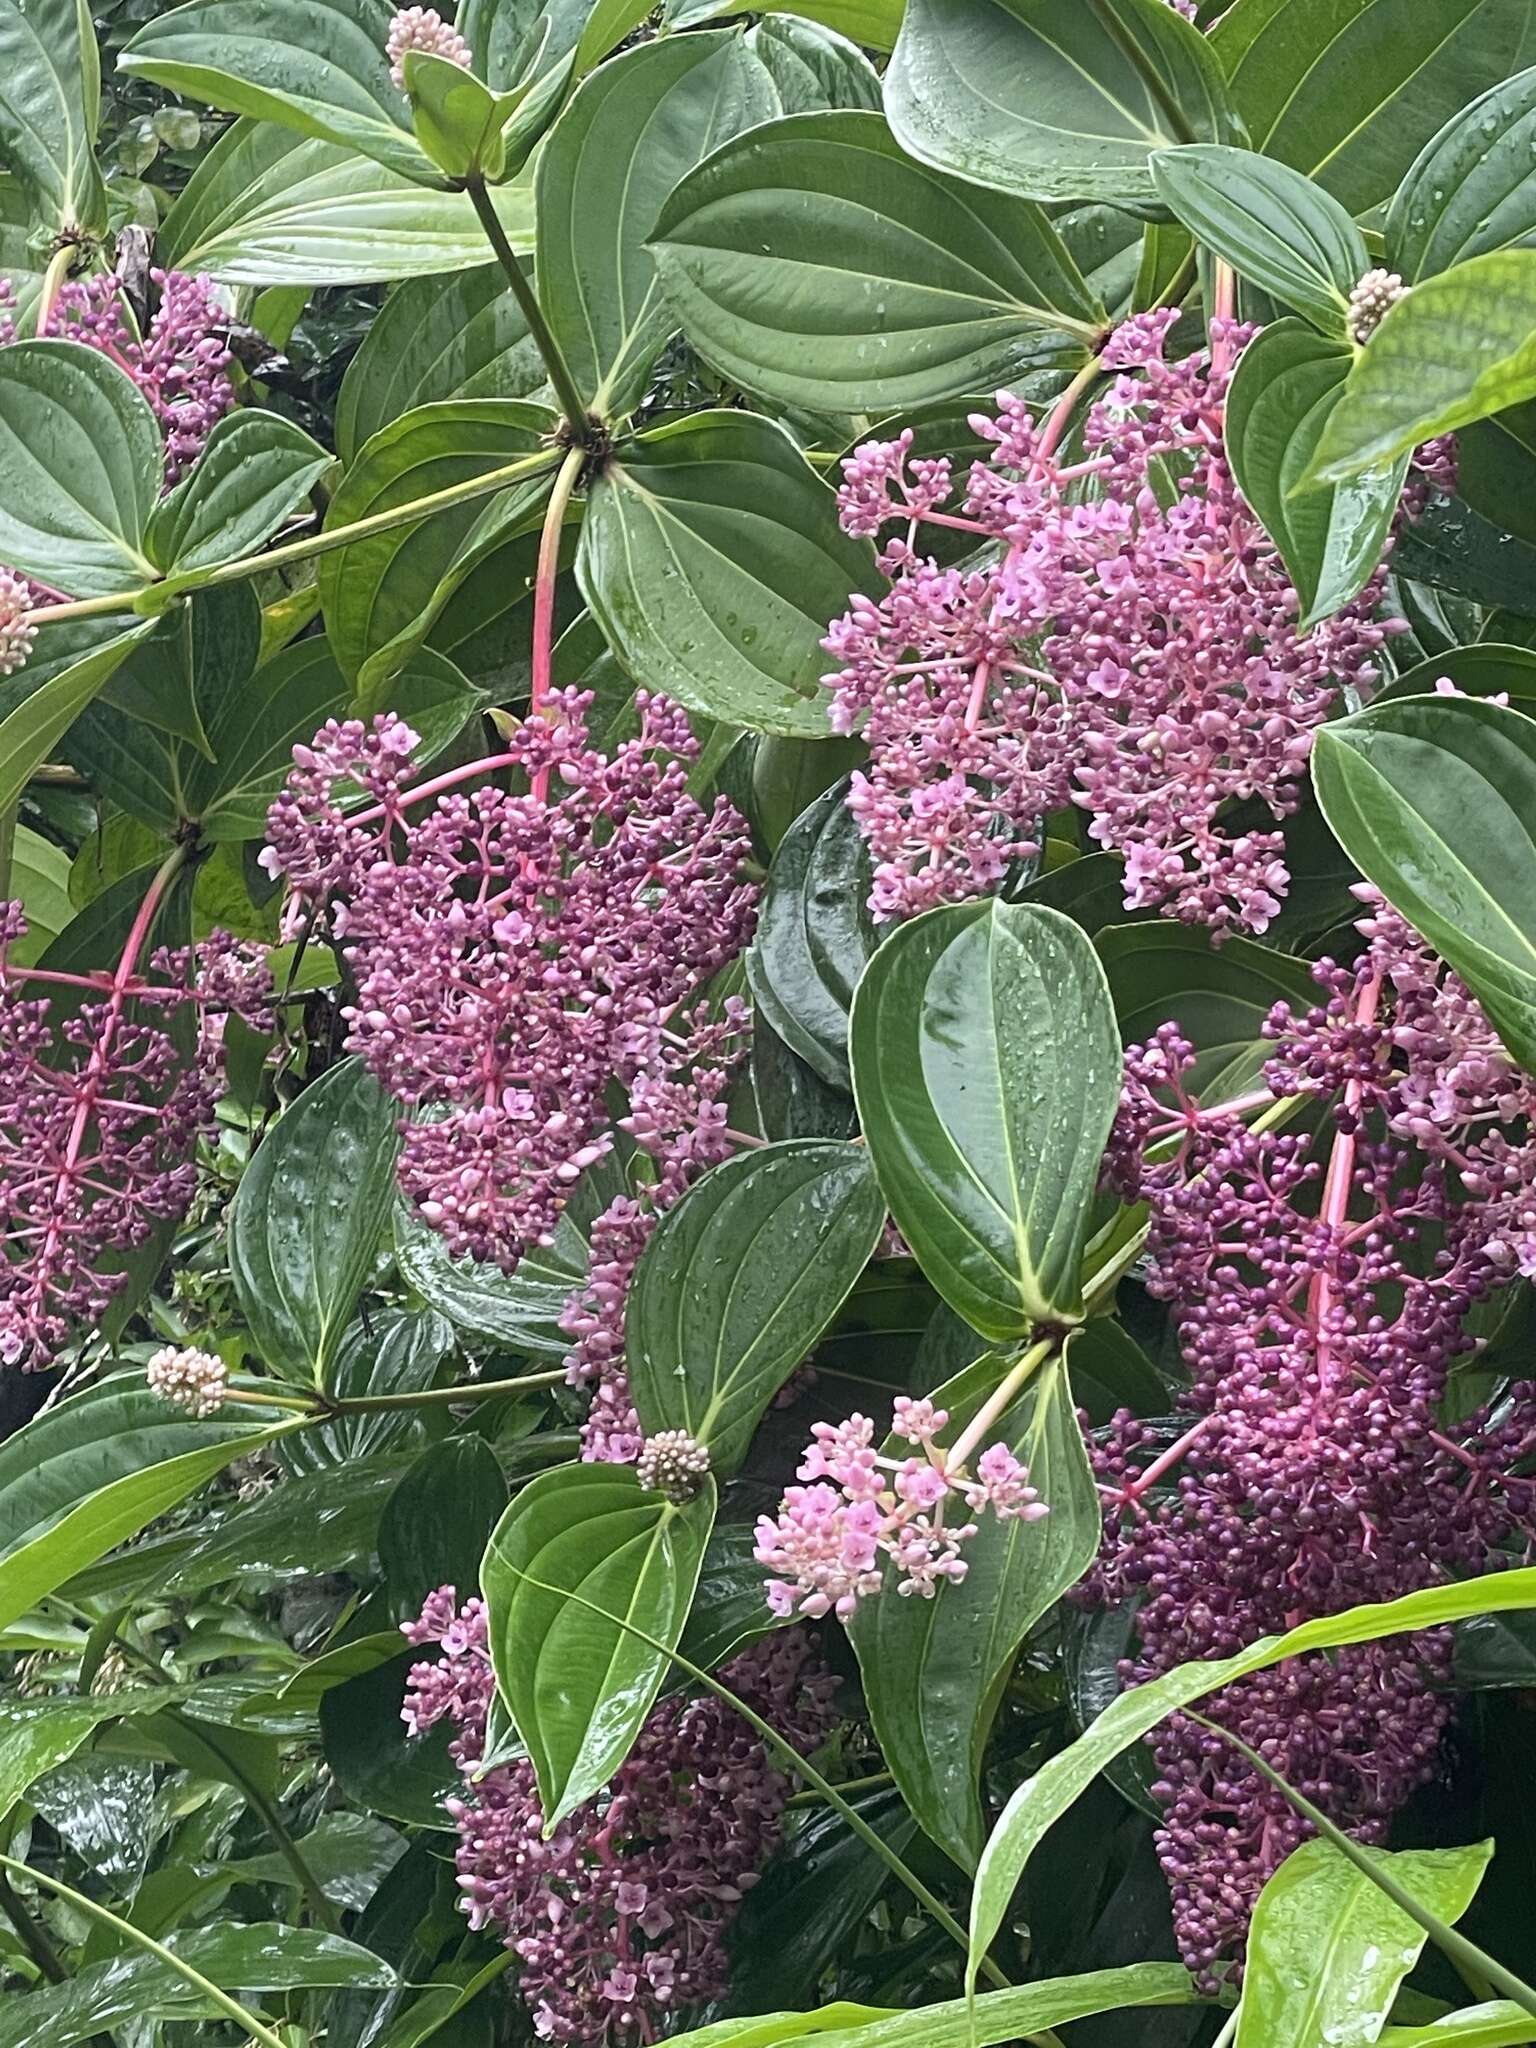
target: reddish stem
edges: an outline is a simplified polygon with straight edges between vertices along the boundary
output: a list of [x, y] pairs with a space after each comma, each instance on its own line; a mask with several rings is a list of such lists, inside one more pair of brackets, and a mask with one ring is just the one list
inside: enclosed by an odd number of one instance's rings
[[1206, 1414], [1121, 1489], [1121, 1496], [1128, 1501], [1134, 1501], [1147, 1491], [1178, 1462], [1216, 1419], [1214, 1415]]
[[[1331, 1151], [1319, 1218], [1331, 1237], [1337, 1236], [1344, 1228], [1352, 1186], [1357, 1142], [1355, 1128], [1338, 1131]], [[1307, 1317], [1316, 1338], [1319, 1400], [1330, 1391], [1333, 1375], [1325, 1326], [1333, 1303], [1332, 1277], [1326, 1270], [1315, 1275], [1308, 1292]], [[1352, 1021], [1357, 1027], [1369, 1024], [1376, 1014], [1382, 991], [1382, 979], [1378, 974], [1364, 984], [1356, 1000]], [[1343, 1106], [1351, 1126], [1357, 1125], [1364, 1084], [1357, 1079], [1346, 1083]]]

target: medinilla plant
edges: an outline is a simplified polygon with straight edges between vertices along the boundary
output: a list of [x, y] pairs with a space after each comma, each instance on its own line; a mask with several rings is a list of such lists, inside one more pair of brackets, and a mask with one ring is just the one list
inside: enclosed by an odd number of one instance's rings
[[108, 10], [109, 81], [83, 0], [0, 0], [0, 1075], [0, 1671], [0, 2048], [260, 2042], [264, 2048], [779, 2043], [1434, 2048], [1536, 2041], [1528, 1875], [1536, 1653], [1536, 524], [1536, 40], [1522, 0], [821, 0], [807, 13], [686, 4], [223, 0]]

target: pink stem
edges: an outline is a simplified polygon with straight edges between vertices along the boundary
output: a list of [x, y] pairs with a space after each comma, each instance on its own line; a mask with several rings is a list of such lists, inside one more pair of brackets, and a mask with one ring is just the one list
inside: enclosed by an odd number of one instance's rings
[[1207, 1414], [1191, 1427], [1120, 1491], [1124, 1499], [1134, 1501], [1147, 1491], [1169, 1470], [1180, 1461], [1185, 1454], [1216, 1419], [1215, 1415]]
[[[1331, 1237], [1337, 1237], [1345, 1224], [1352, 1187], [1357, 1142], [1355, 1129], [1338, 1131], [1333, 1143], [1319, 1217]], [[1333, 1302], [1332, 1276], [1325, 1270], [1314, 1277], [1308, 1292], [1307, 1318], [1316, 1336], [1319, 1400], [1330, 1391], [1333, 1375], [1325, 1327]], [[1382, 990], [1382, 979], [1378, 974], [1362, 987], [1356, 1002], [1352, 1021], [1358, 1026], [1369, 1024], [1376, 1014]], [[1363, 1095], [1363, 1084], [1357, 1079], [1346, 1084], [1343, 1106], [1352, 1124], [1357, 1120]]]

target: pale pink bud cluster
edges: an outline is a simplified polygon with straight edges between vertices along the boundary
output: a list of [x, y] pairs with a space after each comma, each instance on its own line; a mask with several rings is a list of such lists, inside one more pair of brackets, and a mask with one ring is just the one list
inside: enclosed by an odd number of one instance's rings
[[787, 1488], [777, 1517], [762, 1516], [757, 1523], [755, 1560], [777, 1576], [764, 1583], [768, 1605], [781, 1618], [795, 1612], [817, 1619], [831, 1612], [846, 1623], [861, 1600], [881, 1590], [886, 1559], [898, 1574], [897, 1593], [932, 1598], [942, 1581], [959, 1582], [969, 1569], [962, 1550], [978, 1531], [973, 1517], [989, 1509], [1001, 1520], [1037, 1521], [1049, 1512], [1028, 1482], [1028, 1470], [1003, 1443], [993, 1444], [979, 1458], [972, 1478], [963, 1465], [950, 1463], [935, 1440], [950, 1418], [930, 1401], [901, 1398], [896, 1402], [892, 1433], [925, 1453], [898, 1459], [876, 1452], [873, 1421], [857, 1412], [840, 1425], [817, 1423], [797, 1476], [809, 1484]]
[[404, 57], [412, 52], [436, 56], [467, 70], [472, 62], [472, 51], [462, 35], [432, 7], [412, 6], [397, 10], [390, 24], [386, 44], [386, 54], [390, 60], [392, 82], [402, 91], [406, 89]]
[[195, 1419], [207, 1419], [223, 1406], [227, 1389], [227, 1368], [223, 1359], [199, 1348], [168, 1345], [153, 1354], [146, 1367], [146, 1378], [150, 1389], [166, 1401], [184, 1409]]
[[30, 656], [36, 637], [37, 628], [26, 618], [35, 601], [29, 583], [9, 569], [0, 568], [0, 676], [9, 676], [24, 666]]
[[681, 1503], [693, 1498], [699, 1491], [711, 1469], [709, 1450], [685, 1431], [674, 1429], [659, 1432], [647, 1439], [636, 1463], [636, 1473], [640, 1486], [647, 1491], [658, 1491], [674, 1502]]
[[1359, 346], [1366, 343], [1394, 304], [1406, 295], [1409, 288], [1400, 275], [1382, 268], [1375, 268], [1366, 272], [1350, 290], [1348, 302], [1347, 326], [1351, 337]]

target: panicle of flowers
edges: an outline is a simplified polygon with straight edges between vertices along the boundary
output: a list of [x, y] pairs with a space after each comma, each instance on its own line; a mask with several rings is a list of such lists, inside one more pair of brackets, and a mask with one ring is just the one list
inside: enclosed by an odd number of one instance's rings
[[227, 1366], [222, 1358], [198, 1348], [167, 1345], [156, 1351], [146, 1364], [146, 1377], [149, 1388], [167, 1402], [185, 1409], [194, 1419], [203, 1420], [217, 1412], [223, 1405], [227, 1388]]
[[[682, 713], [664, 700], [639, 696], [640, 732], [606, 756], [589, 745], [585, 720], [591, 694], [561, 691], [510, 736], [504, 754], [409, 792], [416, 736], [394, 716], [329, 724], [295, 755], [295, 771], [270, 811], [267, 867], [314, 900], [331, 899], [331, 921], [358, 992], [345, 1014], [349, 1042], [384, 1087], [420, 1116], [404, 1125], [400, 1185], [454, 1254], [492, 1260], [509, 1273], [530, 1245], [547, 1243], [578, 1178], [612, 1148], [608, 1091], [615, 1083], [635, 1100], [641, 1143], [679, 1108], [667, 1091], [696, 1055], [687, 1011], [710, 976], [739, 950], [749, 933], [755, 894], [738, 876], [749, 843], [745, 824], [723, 797], [707, 812], [687, 793], [687, 764], [697, 749]], [[709, 1156], [716, 1117], [702, 1083], [690, 1156]], [[517, 774], [529, 787], [515, 794], [489, 778], [493, 769]], [[358, 786], [377, 800], [348, 812]]]
[[[1516, 1275], [1536, 1271], [1536, 1085], [1513, 1068], [1470, 994], [1368, 890], [1362, 955], [1352, 966], [1318, 965], [1322, 1001], [1307, 1013], [1280, 1004], [1268, 1020], [1270, 1089], [1327, 1099], [1326, 1138], [1248, 1128], [1233, 1109], [1203, 1110], [1187, 1091], [1193, 1050], [1172, 1025], [1131, 1055], [1109, 1176], [1151, 1209], [1149, 1288], [1171, 1302], [1190, 1379], [1186, 1431], [1169, 1447], [1154, 1428], [1121, 1414], [1095, 1454], [1107, 1530], [1089, 1599], [1136, 1602], [1137, 1652], [1123, 1674], [1138, 1683], [1190, 1659], [1227, 1655], [1269, 1632], [1496, 1564], [1511, 1537], [1527, 1543], [1536, 1527], [1536, 1491], [1517, 1468], [1536, 1443], [1536, 1401], [1517, 1387], [1496, 1429], [1482, 1416], [1443, 1426], [1439, 1414], [1450, 1365], [1471, 1347], [1467, 1312]], [[1448, 1639], [1435, 1632], [1298, 1659], [1224, 1690], [1210, 1711], [1325, 1811], [1367, 1841], [1381, 1841], [1395, 1811], [1432, 1773], [1447, 1716]], [[1207, 1988], [1239, 1959], [1252, 1905], [1265, 1880], [1307, 1830], [1280, 1795], [1220, 1739], [1178, 1716], [1151, 1737], [1165, 1818], [1158, 1839], [1184, 1958]]]
[[63, 284], [39, 333], [74, 340], [101, 351], [129, 375], [151, 405], [166, 441], [166, 487], [176, 483], [197, 458], [213, 427], [233, 403], [234, 391], [228, 373], [232, 358], [224, 335], [229, 320], [210, 277], [157, 269], [150, 274], [160, 296], [142, 338], [131, 329], [116, 276], [99, 274]]
[[472, 62], [472, 50], [462, 35], [433, 8], [413, 5], [396, 11], [390, 23], [386, 43], [386, 54], [390, 63], [390, 76], [398, 90], [406, 90], [404, 59], [409, 51], [432, 55], [468, 70]]
[[[1383, 573], [1335, 617], [1301, 634], [1298, 597], [1273, 546], [1237, 491], [1222, 445], [1230, 361], [1252, 330], [1213, 321], [1213, 353], [1167, 363], [1163, 349], [1177, 314], [1171, 309], [1128, 320], [1100, 352], [1113, 381], [1083, 419], [1080, 452], [1059, 452], [1064, 414], [1042, 421], [1008, 392], [970, 423], [992, 452], [956, 479], [947, 460], [914, 460], [910, 431], [848, 457], [839, 504], [846, 529], [870, 537], [895, 528], [880, 557], [891, 587], [879, 601], [859, 595], [828, 633], [833, 728], [868, 740], [870, 764], [853, 778], [849, 800], [874, 859], [873, 914], [883, 921], [996, 888], [1010, 866], [1035, 854], [1044, 815], [1073, 803], [1088, 813], [1090, 838], [1125, 858], [1125, 900], [1211, 929], [1262, 932], [1279, 909], [1289, 882], [1278, 831], [1234, 828], [1222, 814], [1238, 799], [1258, 799], [1278, 822], [1295, 807], [1314, 729], [1346, 688], [1370, 686], [1391, 622], [1377, 622]], [[947, 568], [922, 550], [923, 527], [967, 533], [983, 553]]]
[[765, 1583], [765, 1596], [774, 1614], [850, 1619], [860, 1600], [880, 1591], [885, 1559], [895, 1568], [899, 1595], [932, 1598], [942, 1581], [959, 1582], [969, 1570], [963, 1547], [978, 1533], [974, 1517], [989, 1509], [1000, 1520], [1036, 1521], [1049, 1511], [1028, 1482], [1028, 1470], [1003, 1443], [992, 1444], [980, 1455], [972, 1478], [959, 1455], [947, 1456], [936, 1440], [950, 1418], [929, 1400], [900, 1397], [896, 1402], [892, 1432], [921, 1453], [897, 1459], [876, 1451], [873, 1421], [857, 1413], [840, 1424], [816, 1423], [797, 1476], [808, 1483], [786, 1489], [777, 1516], [758, 1518], [754, 1556], [774, 1576]]
[[[654, 2040], [677, 2014], [723, 1995], [729, 1981], [725, 1941], [739, 1904], [779, 1839], [780, 1816], [792, 1786], [761, 1740], [731, 1707], [712, 1697], [669, 1696], [652, 1710], [626, 1763], [599, 1797], [564, 1821], [546, 1842], [532, 1766], [523, 1761], [480, 1769], [493, 1691], [483, 1604], [476, 1598], [457, 1608], [452, 1587], [443, 1587], [404, 1632], [412, 1644], [441, 1646], [441, 1657], [416, 1664], [408, 1681], [403, 1717], [414, 1735], [446, 1720], [456, 1729], [450, 1749], [464, 1776], [463, 1794], [447, 1803], [459, 1837], [457, 1860], [462, 1905], [474, 1928], [493, 1928], [519, 1959], [518, 1987], [540, 2039], [595, 2048], [620, 2048]], [[720, 1674], [725, 1682], [802, 1752], [816, 1749], [835, 1724], [830, 1699], [835, 1683], [816, 1661], [804, 1633], [788, 1629], [748, 1649]]]

